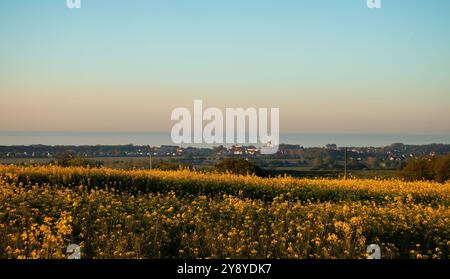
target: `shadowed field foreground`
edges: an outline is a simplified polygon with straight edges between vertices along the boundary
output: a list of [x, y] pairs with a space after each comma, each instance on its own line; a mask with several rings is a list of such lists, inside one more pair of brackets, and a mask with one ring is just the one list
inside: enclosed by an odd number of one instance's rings
[[66, 258], [65, 249], [71, 242], [80, 245], [83, 258], [365, 258], [367, 244], [380, 244], [383, 258], [450, 258], [450, 183], [442, 184], [427, 182], [406, 182], [395, 180], [358, 180], [296, 179], [285, 177], [265, 179], [254, 177], [180, 171], [129, 171], [105, 169], [0, 166], [0, 258]]

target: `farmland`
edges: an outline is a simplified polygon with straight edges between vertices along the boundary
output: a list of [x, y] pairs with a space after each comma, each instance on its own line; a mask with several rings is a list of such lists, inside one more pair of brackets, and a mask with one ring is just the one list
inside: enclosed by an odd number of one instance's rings
[[184, 171], [90, 169], [78, 167], [65, 168], [54, 166], [29, 167], [0, 166], [0, 258], [66, 258], [65, 249], [71, 243], [80, 244], [83, 258], [290, 258], [294, 259], [317, 258], [367, 258], [366, 247], [370, 244], [380, 244], [383, 258], [450, 258], [450, 183], [442, 184], [430, 182], [404, 182], [399, 180], [347, 179], [297, 179], [289, 177], [265, 178], [227, 174]]

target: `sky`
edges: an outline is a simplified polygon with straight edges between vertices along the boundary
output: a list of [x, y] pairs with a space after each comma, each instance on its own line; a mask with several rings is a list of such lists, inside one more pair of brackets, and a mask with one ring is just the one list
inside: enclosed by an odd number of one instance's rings
[[280, 108], [280, 131], [286, 133], [377, 133], [450, 134], [450, 0], [382, 0], [382, 9], [368, 9], [364, 0], [82, 0], [82, 9], [68, 9], [64, 0], [0, 0], [0, 131], [70, 131], [169, 132], [174, 123], [170, 119], [171, 111], [179, 106], [193, 109], [193, 100], [202, 99], [205, 107], [275, 107]]

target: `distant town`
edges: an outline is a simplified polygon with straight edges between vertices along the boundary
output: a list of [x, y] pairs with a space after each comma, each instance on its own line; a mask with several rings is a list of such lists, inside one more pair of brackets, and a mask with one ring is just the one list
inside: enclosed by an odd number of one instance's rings
[[322, 147], [305, 147], [298, 145], [281, 144], [277, 153], [273, 155], [262, 155], [256, 146], [234, 146], [228, 147], [220, 146], [209, 148], [185, 147], [166, 145], [152, 147], [135, 145], [115, 145], [77, 146], [53, 146], [41, 145], [19, 146], [0, 146], [0, 162], [4, 163], [47, 162], [59, 154], [70, 153], [74, 156], [85, 158], [93, 158], [110, 167], [146, 167], [148, 163], [148, 157], [153, 157], [155, 167], [161, 162], [191, 166], [199, 168], [212, 166], [219, 161], [228, 158], [238, 157], [247, 159], [266, 169], [283, 171], [293, 173], [300, 171], [324, 171], [341, 170], [344, 166], [345, 155], [347, 156], [348, 168], [354, 170], [395, 170], [400, 169], [408, 159], [429, 156], [437, 156], [450, 154], [450, 144], [408, 145], [400, 143], [395, 143], [384, 147], [342, 147], [332, 143]]

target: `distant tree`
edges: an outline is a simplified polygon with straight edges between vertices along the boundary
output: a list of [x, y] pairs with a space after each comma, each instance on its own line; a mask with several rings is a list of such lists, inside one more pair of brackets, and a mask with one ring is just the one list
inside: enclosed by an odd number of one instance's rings
[[442, 183], [447, 181], [450, 180], [450, 154], [445, 156], [444, 156], [437, 159], [434, 164], [434, 172], [435, 180]]
[[54, 156], [55, 160], [51, 163], [64, 167], [76, 166], [85, 167], [100, 167], [104, 164], [102, 162], [76, 156], [71, 152], [69, 151], [70, 152], [61, 153]]
[[242, 158], [237, 159], [235, 158], [227, 158], [222, 161], [216, 164], [215, 163], [215, 167], [219, 172], [224, 172], [228, 171], [235, 174], [248, 175], [252, 175], [252, 174], [263, 177], [267, 175], [266, 171], [261, 168], [255, 164], [254, 164], [247, 160]]
[[54, 161], [51, 163], [64, 167], [66, 167], [70, 166], [70, 161], [73, 160], [74, 156], [72, 152], [68, 151], [64, 153], [59, 153], [53, 156], [54, 157]]
[[369, 156], [366, 161], [366, 164], [369, 169], [376, 169], [380, 167], [380, 160], [378, 158]]
[[318, 157], [317, 157], [313, 159], [312, 166], [312, 170], [319, 170], [323, 168], [324, 168], [324, 163], [322, 159]]
[[329, 168], [333, 168], [336, 162], [335, 158], [334, 158], [331, 156], [327, 156], [323, 161], [324, 164]]
[[351, 158], [353, 159], [349, 159], [347, 167], [350, 170], [363, 170], [367, 169], [367, 166], [363, 163], [355, 158]]
[[413, 159], [409, 160], [403, 169], [401, 175], [404, 179], [412, 181], [419, 180], [434, 180], [434, 158], [422, 157], [424, 158]]

